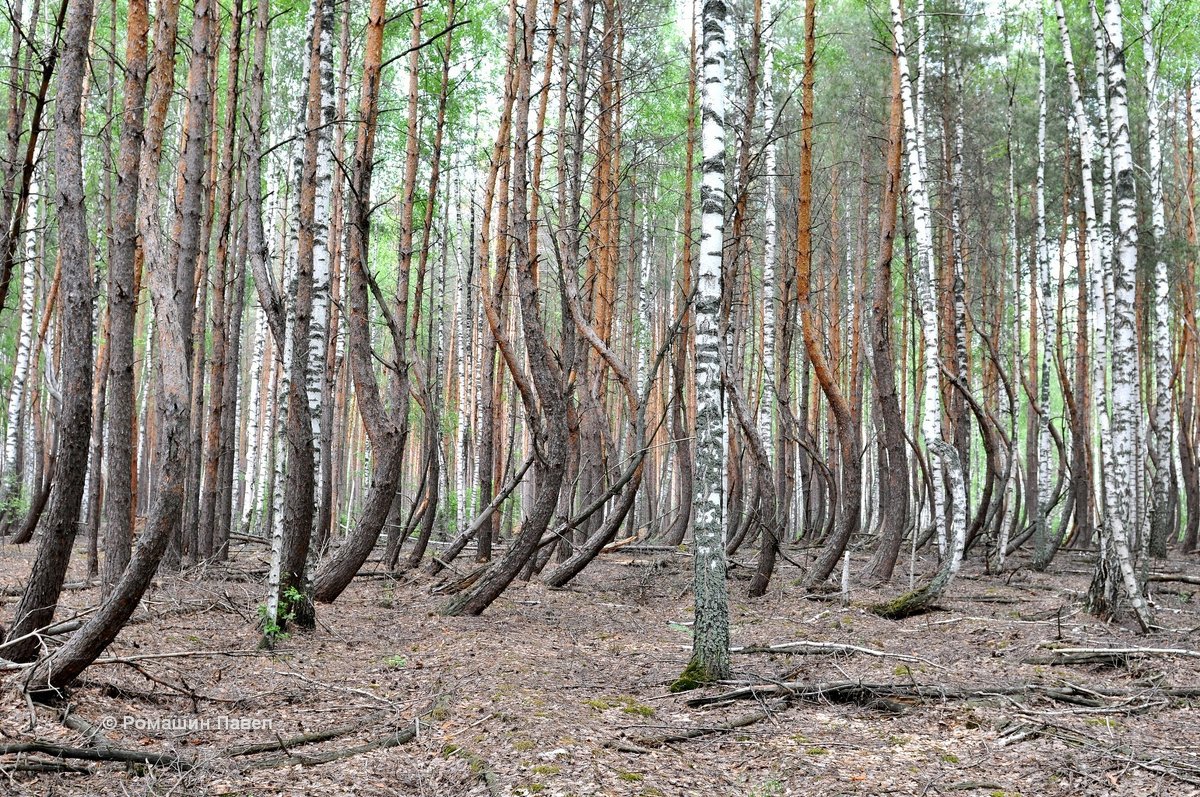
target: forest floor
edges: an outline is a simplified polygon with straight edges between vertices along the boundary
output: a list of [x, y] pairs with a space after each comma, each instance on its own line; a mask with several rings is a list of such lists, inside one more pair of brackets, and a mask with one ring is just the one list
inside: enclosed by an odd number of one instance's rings
[[[1200, 649], [1200, 586], [1154, 581], [1152, 595], [1162, 630], [1146, 636], [1082, 613], [1089, 557], [1063, 551], [1051, 572], [987, 575], [969, 564], [937, 612], [897, 622], [882, 620], [865, 609], [908, 583], [905, 572], [890, 589], [854, 589], [845, 607], [839, 593], [807, 597], [798, 585], [799, 570], [786, 564], [763, 599], [745, 599], [749, 567], [735, 568], [731, 583], [733, 643], [742, 647], [802, 641], [856, 646], [872, 652], [806, 646], [806, 654], [735, 652], [736, 679], [761, 684], [768, 693], [698, 708], [687, 701], [730, 691], [732, 684], [674, 696], [666, 689], [689, 660], [690, 560], [682, 551], [622, 551], [606, 554], [564, 591], [517, 584], [482, 617], [444, 618], [424, 572], [403, 581], [367, 572], [333, 606], [320, 606], [318, 629], [286, 638], [274, 651], [258, 651], [257, 613], [266, 555], [248, 548], [226, 565], [161, 577], [109, 652], [68, 696], [68, 728], [61, 707], [28, 706], [9, 671], [0, 704], [0, 744], [40, 741], [77, 748], [168, 754], [160, 765], [62, 759], [42, 752], [0, 755], [0, 793], [15, 795], [543, 795], [738, 796], [817, 795], [1200, 795], [1200, 724], [1182, 687], [1200, 687], [1200, 657], [1158, 652], [1093, 654], [1085, 661], [1059, 665], [1052, 647]], [[6, 546], [0, 553], [1, 614], [9, 617], [33, 551]], [[60, 618], [97, 601], [96, 588], [67, 591]], [[1200, 575], [1200, 562], [1157, 562], [1158, 573]], [[323, 731], [332, 738], [281, 748], [282, 740]], [[80, 550], [69, 581], [82, 581]], [[66, 765], [73, 771], [28, 771]]]

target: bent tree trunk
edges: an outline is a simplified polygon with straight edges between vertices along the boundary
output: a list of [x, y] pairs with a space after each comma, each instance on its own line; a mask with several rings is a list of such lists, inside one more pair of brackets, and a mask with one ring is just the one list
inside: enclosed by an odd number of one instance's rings
[[929, 452], [935, 529], [943, 523], [945, 510], [943, 494], [942, 474], [946, 474], [950, 489], [950, 549], [942, 567], [928, 583], [871, 609], [881, 616], [898, 619], [925, 611], [939, 598], [950, 584], [960, 568], [966, 539], [966, 489], [957, 450], [943, 439], [937, 306], [934, 294], [933, 244], [929, 201], [922, 159], [911, 154], [920, 152], [918, 141], [921, 121], [911, 98], [908, 62], [904, 49], [904, 29], [901, 0], [891, 0], [892, 27], [900, 74], [908, 158], [910, 190], [917, 243], [916, 291], [920, 325], [925, 347], [923, 370], [925, 404], [921, 429]]
[[97, 612], [60, 648], [36, 665], [25, 681], [25, 690], [36, 696], [52, 696], [68, 685], [92, 663], [115, 638], [133, 613], [156, 572], [183, 509], [188, 464], [191, 394], [184, 344], [191, 327], [183, 325], [170, 264], [161, 264], [149, 274], [155, 313], [156, 350], [159, 362], [161, 427], [159, 434], [161, 461], [155, 498], [149, 517], [128, 565]]
[[[349, 205], [347, 262], [347, 348], [356, 396], [371, 445], [378, 454], [370, 494], [355, 527], [334, 556], [323, 565], [315, 576], [314, 600], [331, 603], [344, 591], [369, 555], [379, 537], [400, 481], [404, 434], [385, 409], [375, 376], [368, 315], [368, 281], [366, 272], [370, 230], [370, 197], [380, 85], [386, 0], [371, 0], [364, 51], [364, 63], [353, 171], [353, 189]], [[403, 340], [395, 340], [397, 346], [405, 345]]]
[[31, 633], [52, 620], [69, 562], [78, 524], [88, 460], [92, 407], [92, 379], [93, 303], [89, 270], [89, 246], [82, 167], [82, 92], [93, 13], [93, 0], [77, 0], [69, 6], [57, 100], [55, 156], [60, 255], [62, 264], [61, 309], [62, 335], [60, 433], [57, 468], [48, 507], [39, 524], [41, 539], [29, 581], [15, 614], [10, 636], [14, 643], [0, 647], [0, 656], [21, 662], [35, 659], [41, 642]]
[[146, 91], [148, 15], [148, 0], [131, 0], [128, 7], [125, 95], [118, 164], [114, 246], [108, 277], [108, 304], [110, 317], [107, 451], [107, 480], [104, 511], [104, 540], [105, 560], [101, 575], [102, 593], [108, 595], [119, 579], [129, 560], [133, 522], [132, 486], [133, 450], [132, 433], [135, 408], [134, 378], [136, 295], [137, 211], [143, 130], [143, 103]]
[[805, 580], [808, 587], [818, 584], [831, 574], [839, 561], [847, 544], [858, 530], [861, 512], [861, 486], [860, 443], [853, 414], [824, 354], [823, 341], [818, 335], [811, 301], [812, 233], [812, 176], [813, 164], [812, 143], [815, 53], [815, 0], [807, 0], [805, 16], [805, 72], [803, 82], [803, 116], [800, 153], [800, 184], [797, 206], [798, 224], [796, 272], [802, 336], [809, 361], [833, 412], [841, 458], [842, 482], [836, 532], [825, 544], [824, 548]]
[[454, 597], [441, 610], [446, 615], [481, 614], [516, 577], [535, 551], [555, 512], [565, 471], [567, 451], [566, 405], [559, 372], [543, 326], [536, 276], [537, 265], [529, 250], [529, 234], [527, 158], [529, 135], [528, 125], [532, 61], [537, 0], [528, 0], [525, 8], [524, 31], [517, 59], [512, 176], [512, 203], [513, 249], [523, 328], [530, 369], [540, 408], [523, 394], [529, 425], [541, 454], [535, 473], [536, 492], [520, 533], [503, 556], [494, 563], [472, 588]]

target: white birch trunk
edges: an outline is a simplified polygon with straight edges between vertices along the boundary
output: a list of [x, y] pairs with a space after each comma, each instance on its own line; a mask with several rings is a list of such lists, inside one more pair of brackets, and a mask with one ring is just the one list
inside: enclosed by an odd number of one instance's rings
[[313, 268], [312, 303], [306, 373], [306, 393], [309, 406], [314, 446], [314, 486], [322, 485], [322, 451], [324, 443], [321, 426], [324, 417], [325, 385], [328, 345], [328, 330], [331, 271], [329, 237], [333, 167], [332, 141], [336, 109], [335, 104], [332, 36], [334, 21], [332, 0], [314, 0], [314, 5], [320, 3], [321, 24], [318, 65], [320, 80], [320, 127], [317, 133], [317, 147], [313, 225]]
[[252, 514], [257, 505], [259, 484], [260, 462], [259, 452], [263, 426], [261, 422], [262, 417], [260, 410], [267, 328], [265, 312], [259, 307], [256, 312], [255, 332], [249, 378], [249, 393], [246, 406], [247, 418], [247, 451], [242, 470], [248, 486], [243, 492], [243, 502], [239, 510], [241, 533], [247, 533]]
[[1156, 56], [1150, 0], [1142, 0], [1142, 45], [1146, 64], [1148, 175], [1151, 212], [1151, 250], [1153, 254], [1154, 315], [1153, 336], [1154, 366], [1154, 400], [1152, 422], [1155, 467], [1153, 479], [1153, 504], [1150, 537], [1151, 552], [1158, 556], [1165, 556], [1168, 537], [1173, 529], [1173, 520], [1170, 516], [1171, 496], [1170, 471], [1173, 423], [1171, 410], [1172, 353], [1169, 324], [1170, 316], [1170, 299], [1167, 264], [1162, 249], [1165, 239], [1165, 214], [1163, 192], [1163, 171], [1158, 96], [1158, 60]]
[[639, 253], [639, 291], [638, 300], [639, 330], [637, 354], [637, 383], [639, 391], [643, 391], [647, 382], [649, 353], [654, 345], [654, 313], [651, 294], [650, 255], [651, 228], [650, 209], [651, 201], [657, 201], [657, 187], [652, 195], [648, 194], [644, 197], [642, 229]]
[[35, 230], [37, 219], [38, 178], [36, 168], [30, 182], [29, 197], [23, 228], [24, 240], [24, 253], [20, 300], [20, 322], [17, 348], [7, 406], [7, 420], [3, 466], [4, 481], [0, 497], [7, 499], [20, 492], [21, 481], [16, 469], [25, 388], [30, 369], [34, 315], [35, 284], [37, 257], [37, 236]]
[[1051, 497], [1051, 459], [1053, 455], [1049, 419], [1051, 368], [1056, 340], [1055, 327], [1055, 309], [1052, 305], [1050, 268], [1046, 226], [1045, 172], [1047, 107], [1046, 96], [1046, 68], [1044, 14], [1038, 13], [1038, 113], [1036, 195], [1037, 296], [1042, 344], [1038, 396], [1039, 410], [1037, 444], [1038, 455], [1036, 525], [1037, 561], [1049, 552], [1048, 510]]
[[[1090, 371], [1091, 379], [1090, 399], [1100, 435], [1092, 435], [1093, 488], [1095, 496], [1102, 497], [1103, 454], [1100, 441], [1108, 434], [1109, 424], [1106, 396], [1107, 328], [1103, 273], [1109, 260], [1102, 250], [1102, 235], [1097, 217], [1093, 170], [1092, 165], [1095, 153], [1093, 129], [1087, 115], [1073, 57], [1069, 30], [1062, 0], [1055, 0], [1055, 7], [1072, 105], [1072, 126], [1079, 140], [1082, 195], [1086, 227], [1084, 231], [1088, 273], [1088, 286], [1080, 286], [1080, 291], [1088, 290], [1088, 309], [1092, 338], [1089, 350], [1092, 358]], [[1102, 502], [1098, 501], [1097, 511], [1103, 513]], [[1088, 334], [1087, 330], [1078, 330], [1076, 334]], [[1103, 149], [1108, 150], [1106, 136]]]
[[[1112, 398], [1111, 433], [1105, 440], [1111, 452], [1112, 473], [1106, 475], [1106, 523], [1111, 543], [1112, 566], [1117, 568], [1129, 603], [1144, 630], [1150, 630], [1150, 613], [1136, 576], [1129, 544], [1129, 532], [1136, 522], [1135, 484], [1139, 477], [1137, 464], [1141, 458], [1137, 443], [1140, 414], [1137, 338], [1134, 299], [1138, 241], [1136, 195], [1126, 85], [1124, 44], [1120, 0], [1106, 0], [1103, 23], [1106, 47], [1109, 129], [1116, 203], [1117, 233], [1112, 271]], [[1105, 596], [1113, 599], [1115, 590], [1105, 587]]]
[[701, 229], [697, 274], [696, 317], [696, 398], [697, 402], [694, 543], [694, 576], [695, 618], [692, 665], [699, 680], [723, 679], [729, 675], [729, 626], [723, 510], [723, 480], [725, 468], [725, 422], [721, 391], [721, 363], [724, 343], [719, 337], [719, 313], [724, 237], [726, 65], [727, 6], [725, 0], [704, 0], [702, 12], [702, 144]]
[[[925, 349], [923, 370], [924, 392], [922, 431], [929, 452], [932, 492], [933, 520], [939, 529], [944, 527], [947, 510], [942, 485], [943, 472], [949, 478], [951, 491], [949, 556], [942, 571], [949, 577], [942, 586], [955, 576], [961, 564], [966, 532], [965, 489], [961, 466], [955, 449], [943, 440], [937, 300], [934, 294], [935, 277], [930, 207], [925, 176], [920, 157], [909, 157], [907, 161], [909, 174], [909, 194], [912, 205], [917, 254], [916, 287], [920, 326]], [[905, 37], [900, 0], [891, 0], [892, 26], [898, 55], [907, 149], [911, 153], [920, 153], [918, 141], [921, 122], [917, 119], [904, 43]]]
[[[759, 406], [759, 432], [770, 460], [774, 460], [773, 419], [776, 401], [775, 382], [775, 342], [777, 289], [776, 282], [777, 248], [777, 219], [775, 194], [776, 150], [773, 138], [775, 108], [773, 94], [773, 36], [769, 33], [764, 39], [762, 91], [763, 118], [766, 141], [764, 157], [763, 262], [763, 392]], [[763, 0], [763, 30], [772, 31], [773, 11], [771, 0]]]

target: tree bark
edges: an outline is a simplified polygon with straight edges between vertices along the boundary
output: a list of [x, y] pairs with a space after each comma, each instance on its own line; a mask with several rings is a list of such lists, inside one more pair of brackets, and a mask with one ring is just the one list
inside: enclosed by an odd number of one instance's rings
[[61, 403], [57, 420], [59, 435], [57, 467], [47, 509], [37, 525], [41, 536], [37, 555], [25, 590], [14, 614], [15, 620], [9, 634], [10, 643], [0, 646], [0, 656], [16, 661], [29, 661], [36, 658], [41, 642], [33, 632], [52, 621], [63, 584], [77, 530], [87, 468], [92, 408], [93, 299], [89, 265], [90, 257], [82, 163], [82, 95], [93, 16], [93, 0], [74, 0], [67, 11], [66, 29], [56, 106], [55, 154], [56, 200], [59, 230], [58, 245], [62, 263], [61, 314], [63, 336], [60, 378]]

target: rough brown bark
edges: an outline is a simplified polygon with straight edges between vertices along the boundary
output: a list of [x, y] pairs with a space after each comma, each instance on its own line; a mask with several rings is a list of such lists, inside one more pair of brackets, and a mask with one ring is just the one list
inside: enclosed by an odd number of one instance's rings
[[882, 531], [881, 541], [869, 568], [870, 577], [886, 582], [891, 578], [902, 541], [910, 526], [908, 484], [910, 478], [900, 398], [897, 393], [891, 336], [892, 318], [892, 266], [901, 175], [901, 158], [903, 146], [903, 123], [899, 68], [896, 57], [893, 53], [891, 86], [892, 98], [890, 114], [886, 169], [880, 221], [880, 247], [875, 276], [871, 328], [872, 359], [879, 432], [877, 473]]
[[858, 530], [860, 511], [860, 455], [857, 431], [853, 415], [825, 356], [811, 303], [811, 272], [813, 256], [812, 233], [812, 183], [813, 161], [812, 147], [815, 51], [815, 0], [807, 0], [805, 8], [805, 69], [803, 87], [800, 157], [800, 181], [797, 206], [798, 239], [797, 244], [796, 275], [802, 335], [807, 353], [820, 386], [828, 401], [836, 423], [842, 478], [838, 523], [833, 537], [825, 541], [824, 548], [805, 579], [809, 585], [816, 584], [828, 577], [840, 560], [846, 545]]
[[41, 641], [32, 633], [52, 620], [70, 559], [71, 549], [77, 530], [86, 475], [92, 411], [93, 302], [88, 231], [82, 165], [82, 93], [93, 14], [92, 0], [74, 0], [67, 9], [66, 31], [57, 96], [55, 141], [56, 199], [63, 286], [61, 290], [62, 351], [60, 376], [61, 403], [57, 420], [59, 438], [56, 471], [47, 509], [37, 525], [41, 538], [36, 559], [8, 637], [15, 641], [0, 647], [0, 656], [22, 662], [36, 657]]

